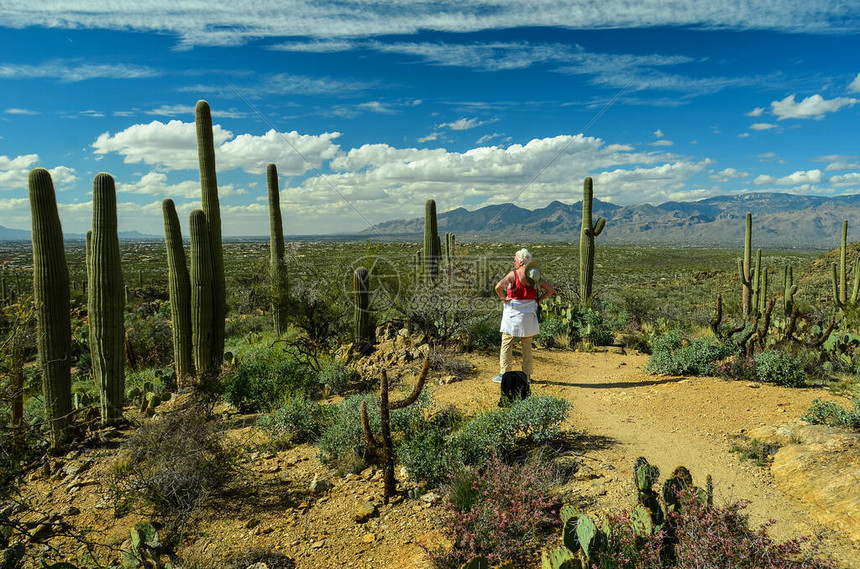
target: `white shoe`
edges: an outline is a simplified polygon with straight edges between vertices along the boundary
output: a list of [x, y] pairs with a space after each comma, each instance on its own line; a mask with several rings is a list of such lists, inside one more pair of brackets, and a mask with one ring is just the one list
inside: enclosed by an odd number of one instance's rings
[[502, 379], [502, 374], [500, 373], [492, 378], [492, 382], [497, 383], [501, 383]]

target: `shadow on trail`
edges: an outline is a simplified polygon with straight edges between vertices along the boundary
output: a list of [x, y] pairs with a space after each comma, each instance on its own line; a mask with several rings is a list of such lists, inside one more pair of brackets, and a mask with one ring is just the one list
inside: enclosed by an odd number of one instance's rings
[[550, 385], [570, 387], [603, 389], [618, 388], [627, 388], [646, 387], [680, 382], [688, 378], [682, 376], [667, 378], [643, 381], [628, 381], [595, 383], [580, 383], [549, 380], [537, 380], [532, 383], [539, 385]]

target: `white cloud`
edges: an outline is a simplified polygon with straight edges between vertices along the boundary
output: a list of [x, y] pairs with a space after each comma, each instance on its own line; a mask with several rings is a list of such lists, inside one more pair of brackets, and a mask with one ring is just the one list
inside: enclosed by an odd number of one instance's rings
[[479, 146], [484, 144], [494, 139], [503, 137], [504, 135], [500, 133], [493, 133], [491, 134], [483, 135], [476, 141], [476, 145]]
[[860, 73], [858, 73], [858, 74], [850, 84], [849, 83], [848, 90], [851, 92], [860, 92]]
[[673, 141], [666, 139], [662, 139], [656, 141], [652, 143], [653, 146], [668, 147], [672, 146], [674, 145]]
[[49, 3], [26, 0], [7, 0], [4, 4], [4, 24], [16, 28], [31, 26], [73, 29], [100, 29], [145, 31], [179, 36], [183, 46], [206, 45], [234, 45], [262, 38], [309, 37], [314, 42], [373, 36], [414, 34], [421, 30], [449, 32], [465, 32], [523, 27], [563, 27], [573, 29], [660, 28], [686, 27], [739, 30], [758, 29], [810, 33], [855, 33], [857, 28], [857, 15], [848, 5], [824, 0], [787, 0], [776, 3], [751, 3], [745, 0], [726, 0], [716, 9], [707, 2], [674, 3], [669, 11], [663, 0], [608, 0], [598, 3], [576, 1], [532, 0], [526, 10], [520, 5], [503, 0], [470, 1], [456, 0], [407, 4], [396, 10], [387, 3], [348, 3], [302, 0], [286, 3], [275, 0], [238, 0], [220, 5], [214, 11], [210, 4], [187, 0], [164, 3], [100, 3], [82, 10], [78, 0], [59, 0]]
[[9, 108], [5, 110], [5, 114], [18, 115], [37, 115], [40, 113], [32, 110], [17, 108]]
[[751, 135], [750, 134], [746, 132], [736, 135], [740, 138], [747, 138]]
[[751, 111], [745, 114], [745, 116], [752, 117], [758, 117], [762, 115], [764, 111], [764, 109], [760, 107], [756, 107]]
[[778, 127], [777, 125], [769, 123], [753, 123], [750, 127], [751, 129], [760, 131], [773, 129]]
[[[0, 189], [27, 190], [29, 173], [33, 168], [40, 166], [38, 154], [21, 155], [11, 158], [0, 154]], [[62, 166], [56, 166], [48, 169], [56, 191], [63, 191], [78, 179], [73, 168]]]
[[[263, 173], [268, 163], [276, 163], [282, 175], [300, 175], [334, 157], [340, 148], [331, 142], [341, 135], [337, 132], [318, 135], [301, 135], [294, 131], [282, 133], [270, 130], [261, 136], [246, 134], [236, 136], [216, 124], [213, 128], [217, 169], [221, 171], [240, 169], [253, 174]], [[122, 156], [125, 163], [143, 163], [169, 170], [198, 169], [196, 129], [194, 124], [173, 120], [166, 124], [159, 121], [131, 126], [115, 134], [105, 132], [91, 145], [97, 155], [116, 153]]]
[[451, 130], [460, 131], [472, 129], [484, 124], [485, 123], [476, 118], [462, 118], [453, 122], [437, 124], [437, 128], [447, 128]]
[[275, 51], [281, 51], [305, 53], [331, 53], [344, 51], [348, 51], [354, 48], [356, 44], [354, 42], [337, 40], [339, 41], [316, 40], [309, 42], [289, 42], [272, 45], [268, 48]]
[[793, 94], [780, 101], [773, 101], [771, 104], [772, 113], [780, 120], [791, 118], [805, 119], [809, 118], [820, 119], [827, 113], [831, 112], [835, 112], [847, 106], [852, 106], [860, 101], [859, 99], [840, 97], [828, 100], [824, 99], [821, 95], [817, 94], [809, 96], [798, 103], [795, 100], [796, 95]]
[[663, 138], [664, 136], [664, 134], [661, 129], [659, 129], [653, 132], [654, 136], [658, 138]]
[[748, 177], [752, 174], [746, 172], [740, 171], [734, 168], [727, 168], [717, 173], [720, 176], [727, 178], [743, 178]]
[[845, 187], [860, 186], [860, 173], [849, 173], [842, 175], [836, 176], [832, 176], [829, 180], [830, 184], [836, 187]]
[[372, 101], [374, 102], [361, 103], [356, 106], [361, 110], [381, 114], [396, 114], [397, 111], [386, 104], [378, 101]]
[[440, 132], [433, 132], [428, 135], [424, 137], [421, 137], [416, 140], [420, 143], [422, 143], [429, 142], [437, 140], [440, 136]]
[[19, 79], [42, 78], [56, 79], [63, 82], [77, 82], [86, 80], [103, 78], [114, 79], [130, 79], [149, 78], [159, 76], [158, 72], [148, 67], [124, 64], [93, 64], [71, 61], [59, 60], [37, 65], [9, 64], [0, 64], [0, 78], [9, 79]]
[[[192, 105], [164, 105], [147, 111], [144, 114], [156, 116], [194, 116], [196, 108]], [[247, 113], [233, 110], [212, 110], [210, 115], [214, 118], [245, 118], [249, 115]]]
[[754, 180], [754, 184], [759, 185], [779, 185], [792, 186], [804, 184], [821, 184], [824, 180], [824, 175], [819, 169], [805, 171], [797, 171], [787, 177], [778, 178], [768, 175], [763, 175], [757, 176]]

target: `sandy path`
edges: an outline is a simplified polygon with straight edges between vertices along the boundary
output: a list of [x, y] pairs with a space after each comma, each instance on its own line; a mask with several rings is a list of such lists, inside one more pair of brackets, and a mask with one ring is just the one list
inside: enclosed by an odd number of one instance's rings
[[[574, 489], [592, 511], [628, 507], [633, 499], [632, 463], [640, 455], [659, 467], [665, 478], [678, 464], [688, 466], [696, 484], [703, 485], [707, 474], [713, 475], [717, 503], [728, 503], [740, 498], [750, 501], [747, 511], [755, 528], [770, 519], [777, 520], [770, 533], [780, 540], [807, 535], [820, 544], [822, 551], [849, 567], [860, 568], [860, 551], [810, 518], [801, 503], [781, 492], [766, 469], [740, 459], [729, 451], [732, 438], [760, 426], [783, 424], [799, 418], [814, 398], [823, 395], [820, 389], [789, 389], [709, 378], [651, 376], [642, 371], [648, 356], [542, 350], [536, 351], [533, 392], [562, 397], [574, 402], [569, 425], [591, 442], [583, 457], [587, 468], [594, 472]], [[488, 379], [498, 371], [498, 359], [481, 355], [468, 357], [478, 367], [476, 378], [435, 390], [440, 403], [454, 403], [465, 409], [485, 408], [498, 398], [498, 386]]]

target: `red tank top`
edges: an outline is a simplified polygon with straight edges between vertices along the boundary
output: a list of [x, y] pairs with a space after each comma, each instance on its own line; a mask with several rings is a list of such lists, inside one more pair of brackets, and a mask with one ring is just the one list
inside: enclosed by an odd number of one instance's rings
[[507, 292], [507, 300], [532, 300], [536, 299], [536, 291], [535, 287], [523, 285], [519, 279], [518, 272], [514, 269], [515, 279], [515, 286], [508, 289]]

